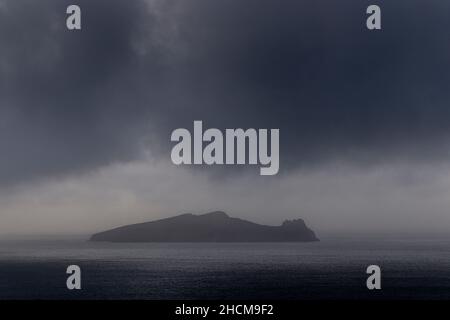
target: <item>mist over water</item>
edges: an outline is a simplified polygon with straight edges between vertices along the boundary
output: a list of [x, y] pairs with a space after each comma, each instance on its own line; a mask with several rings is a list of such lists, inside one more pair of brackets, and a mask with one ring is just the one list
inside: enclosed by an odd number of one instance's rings
[[[77, 1], [81, 15], [77, 31], [66, 27], [69, 0], [0, 0], [0, 263], [0, 299], [450, 299], [450, 107], [450, 45], [450, 1], [434, 0], [380, 1], [377, 31], [368, 27], [368, 1], [340, 0], [279, 1], [273, 0], [189, 0]], [[199, 214], [221, 210], [234, 217], [263, 225], [284, 226], [286, 221], [302, 219], [321, 242], [303, 243], [106, 243], [86, 241], [92, 235], [117, 227], [154, 221], [188, 213]], [[159, 225], [157, 230], [141, 229], [143, 242], [156, 234], [179, 236], [187, 229], [197, 237], [202, 229], [213, 241], [238, 239], [237, 230], [249, 237], [251, 229], [227, 228], [217, 224], [217, 229], [183, 222], [172, 229]], [[81, 267], [82, 290], [67, 290], [67, 269], [71, 264]], [[381, 266], [381, 290], [368, 290], [366, 268], [371, 265]], [[289, 222], [282, 232], [299, 235]], [[185, 133], [176, 140], [171, 136], [179, 130]], [[229, 236], [221, 238], [218, 231], [229, 230]], [[227, 138], [227, 132], [235, 135], [238, 142]]]

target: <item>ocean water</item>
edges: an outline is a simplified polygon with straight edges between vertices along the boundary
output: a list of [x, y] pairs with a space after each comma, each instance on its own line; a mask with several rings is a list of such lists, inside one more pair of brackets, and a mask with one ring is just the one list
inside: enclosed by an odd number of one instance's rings
[[[390, 239], [366, 240], [350, 239], [324, 239], [320, 242], [310, 243], [147, 243], [133, 244], [95, 243], [84, 241], [0, 241], [0, 299], [450, 299], [450, 239], [438, 240]], [[67, 290], [66, 285], [66, 267], [72, 264], [80, 265], [82, 272], [82, 290]], [[372, 264], [380, 265], [382, 272], [382, 289], [369, 291], [366, 287], [366, 267]]]

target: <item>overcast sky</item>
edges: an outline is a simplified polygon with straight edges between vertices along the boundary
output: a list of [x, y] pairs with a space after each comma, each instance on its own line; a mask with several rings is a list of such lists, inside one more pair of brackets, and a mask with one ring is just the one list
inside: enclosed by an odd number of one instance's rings
[[[284, 219], [301, 217], [317, 231], [367, 231], [448, 232], [450, 228], [450, 2], [439, 0], [379, 1], [382, 11], [382, 31], [366, 30], [366, 9], [373, 1], [341, 0], [310, 0], [286, 1], [264, 0], [94, 0], [61, 1], [51, 0], [0, 0], [0, 234], [87, 233], [124, 224], [145, 221], [187, 212], [205, 212], [216, 209], [226, 210], [230, 215], [263, 223], [280, 224]], [[204, 127], [227, 128], [280, 128], [280, 171], [278, 175], [261, 177], [257, 168], [176, 167], [170, 160], [170, 132], [179, 127], [192, 128], [193, 120], [203, 120]], [[82, 8], [82, 31], [69, 32], [66, 28], [66, 6], [77, 3]]]

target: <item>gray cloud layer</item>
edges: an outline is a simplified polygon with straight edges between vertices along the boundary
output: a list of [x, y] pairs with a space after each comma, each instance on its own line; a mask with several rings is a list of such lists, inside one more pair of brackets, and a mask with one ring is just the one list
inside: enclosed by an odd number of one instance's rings
[[314, 164], [339, 159], [363, 164], [390, 161], [432, 161], [448, 159], [448, 138], [450, 127], [450, 43], [450, 2], [415, 0], [405, 2], [383, 1], [383, 32], [368, 32], [365, 28], [365, 9], [370, 3], [366, 1], [278, 1], [260, 0], [233, 1], [84, 0], [76, 1], [83, 9], [83, 29], [80, 33], [65, 30], [65, 8], [74, 1], [1, 0], [0, 10], [0, 179], [2, 186], [35, 178], [84, 171], [116, 162], [139, 158], [144, 149], [169, 159], [169, 134], [174, 128], [190, 126], [198, 118], [210, 127], [264, 127], [281, 129], [282, 169]]

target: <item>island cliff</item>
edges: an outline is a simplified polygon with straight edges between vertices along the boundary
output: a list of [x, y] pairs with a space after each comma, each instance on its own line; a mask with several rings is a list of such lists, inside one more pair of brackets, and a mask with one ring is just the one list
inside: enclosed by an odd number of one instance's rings
[[230, 217], [224, 212], [217, 211], [200, 215], [184, 214], [170, 218], [149, 222], [124, 226], [92, 235], [90, 241], [127, 242], [298, 242], [319, 241], [313, 231], [308, 228], [302, 219], [290, 220], [285, 221], [281, 226], [269, 226], [257, 224], [249, 221]]

